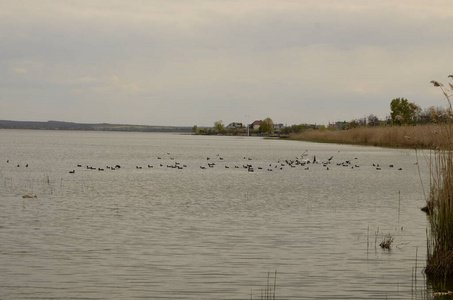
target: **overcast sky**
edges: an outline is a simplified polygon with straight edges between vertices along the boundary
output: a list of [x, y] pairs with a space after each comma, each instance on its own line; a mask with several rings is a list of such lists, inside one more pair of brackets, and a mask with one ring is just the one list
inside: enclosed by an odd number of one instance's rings
[[257, 119], [272, 118], [274, 122], [288, 125], [306, 123], [326, 124], [330, 122], [356, 119], [372, 114], [384, 119], [390, 112], [390, 100], [403, 97], [423, 108], [445, 105], [441, 92], [429, 83], [433, 79], [446, 83], [453, 72], [453, 1], [449, 0], [378, 0], [338, 0], [334, 1], [312, 0], [151, 0], [147, 1], [131, 0], [0, 0], [0, 119], [44, 121], [53, 120], [89, 123], [112, 123], [153, 125], [212, 126], [215, 121], [250, 123]]

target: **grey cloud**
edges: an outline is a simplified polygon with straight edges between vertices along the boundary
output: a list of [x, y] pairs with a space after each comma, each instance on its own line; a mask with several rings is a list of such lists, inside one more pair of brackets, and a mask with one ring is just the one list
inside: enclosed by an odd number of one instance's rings
[[[337, 4], [318, 1], [242, 1], [52, 1], [5, 1], [0, 16], [0, 89], [3, 94], [20, 102], [33, 96], [37, 99], [66, 99], [75, 109], [89, 100], [95, 103], [92, 109], [100, 109], [102, 103], [115, 103], [108, 114], [99, 112], [100, 121], [113, 121], [117, 118], [131, 123], [148, 120], [145, 111], [148, 107], [156, 123], [170, 124], [182, 120], [205, 125], [225, 117], [253, 115], [288, 117], [287, 123], [325, 121], [348, 115], [352, 118], [373, 112], [384, 118], [391, 97], [417, 96], [422, 105], [430, 100], [421, 86], [426, 79], [422, 74], [430, 77], [444, 74], [452, 43], [448, 36], [452, 23], [453, 12], [448, 2], [399, 1], [398, 5], [390, 1], [343, 1]], [[161, 116], [170, 111], [176, 106], [184, 107], [185, 118], [175, 115], [175, 122]], [[4, 111], [11, 116], [15, 111]], [[124, 106], [128, 107], [129, 114], [125, 113]], [[210, 114], [199, 115], [200, 110]]]

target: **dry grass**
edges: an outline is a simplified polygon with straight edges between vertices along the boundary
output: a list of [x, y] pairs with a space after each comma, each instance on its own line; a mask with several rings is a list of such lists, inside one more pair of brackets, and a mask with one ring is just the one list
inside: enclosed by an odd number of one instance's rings
[[312, 141], [339, 143], [356, 144], [378, 146], [384, 147], [403, 148], [434, 149], [448, 149], [451, 145], [451, 140], [446, 139], [448, 127], [443, 124], [431, 124], [427, 125], [407, 126], [360, 127], [347, 130], [309, 130], [299, 134], [294, 134], [289, 137], [293, 139]]

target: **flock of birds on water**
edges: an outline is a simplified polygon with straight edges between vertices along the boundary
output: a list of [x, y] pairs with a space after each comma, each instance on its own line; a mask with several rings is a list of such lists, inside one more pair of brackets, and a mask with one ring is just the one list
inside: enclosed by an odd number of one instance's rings
[[[325, 168], [325, 170], [329, 170], [334, 166], [345, 168], [354, 169], [360, 168], [358, 162], [358, 158], [333, 163], [334, 155], [324, 160], [319, 160], [316, 155], [309, 156], [307, 149], [300, 157], [296, 157], [292, 159], [279, 160], [273, 163], [269, 163], [264, 166], [262, 162], [259, 166], [253, 164], [253, 159], [249, 157], [243, 157], [243, 162], [240, 164], [229, 165], [219, 153], [213, 157], [206, 157], [205, 159], [206, 163], [198, 166], [200, 170], [205, 170], [217, 167], [228, 169], [232, 168], [237, 169], [244, 169], [250, 172], [261, 170], [270, 172], [276, 170], [282, 170], [285, 168], [303, 168], [303, 170], [309, 170], [315, 166], [319, 165]], [[156, 157], [161, 162], [156, 164], [136, 165], [134, 169], [140, 169], [165, 168], [182, 170], [189, 167], [187, 164], [183, 164], [177, 161], [167, 152], [167, 159], [170, 159], [171, 163], [161, 163], [163, 157]], [[102, 167], [96, 167], [88, 165], [77, 164], [77, 168], [80, 170], [94, 170], [98, 171], [113, 170], [117, 170], [122, 168], [122, 166], [118, 164]], [[377, 170], [382, 170], [383, 166], [378, 163], [373, 163], [371, 166]], [[390, 164], [385, 167], [392, 169], [402, 170], [402, 167], [396, 167], [392, 164]], [[75, 174], [77, 169], [74, 169], [69, 171], [70, 174]], [[29, 164], [22, 165], [28, 169]], [[17, 163], [17, 167], [21, 167], [21, 165]], [[10, 163], [9, 159], [6, 163]]]

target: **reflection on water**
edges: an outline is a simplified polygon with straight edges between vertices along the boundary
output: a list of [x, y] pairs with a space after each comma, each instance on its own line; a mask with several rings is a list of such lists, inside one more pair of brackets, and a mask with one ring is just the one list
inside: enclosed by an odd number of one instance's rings
[[[413, 151], [339, 145], [330, 145], [240, 137], [208, 137], [142, 133], [129, 133], [2, 130], [0, 134], [0, 274], [0, 298], [9, 299], [249, 299], [251, 292], [256, 300], [265, 286], [268, 272], [278, 271], [276, 294], [279, 299], [392, 299], [423, 298], [427, 295], [422, 272], [426, 255], [426, 216], [418, 209], [425, 204], [417, 167], [425, 180], [428, 176], [425, 166], [414, 164], [417, 160]], [[395, 238], [391, 251], [380, 249], [379, 244], [388, 233]], [[38, 199], [21, 197], [25, 195], [36, 195]], [[252, 165], [255, 172], [249, 172], [247, 165]], [[118, 164], [122, 168], [110, 169]], [[314, 155], [318, 163], [313, 165]]]
[[428, 288], [428, 290], [432, 291], [436, 291], [434, 292], [430, 292], [429, 295], [434, 296], [441, 299], [453, 299], [453, 279], [451, 278], [428, 278], [426, 284]]

